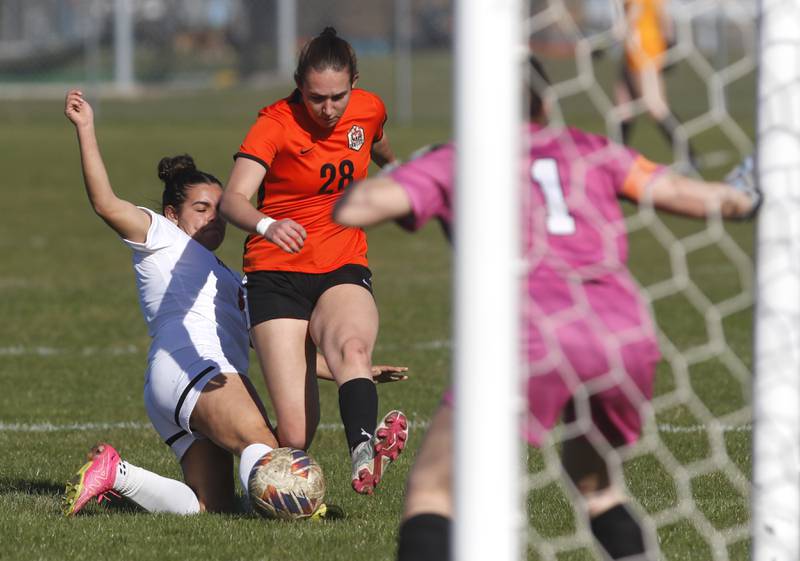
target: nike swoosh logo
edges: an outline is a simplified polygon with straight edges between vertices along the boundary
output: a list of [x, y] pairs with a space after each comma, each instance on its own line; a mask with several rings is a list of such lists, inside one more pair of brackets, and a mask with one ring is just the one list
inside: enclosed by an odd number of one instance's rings
[[362, 279], [362, 283], [364, 284], [369, 288], [371, 288], [371, 284], [370, 280], [363, 278]]
[[300, 149], [300, 155], [304, 155], [313, 150], [314, 146], [312, 145], [311, 147], [303, 148]]

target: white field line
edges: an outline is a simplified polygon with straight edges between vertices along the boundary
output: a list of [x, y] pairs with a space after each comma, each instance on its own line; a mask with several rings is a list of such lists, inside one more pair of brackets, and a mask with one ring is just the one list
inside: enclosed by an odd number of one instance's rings
[[[122, 429], [137, 430], [152, 429], [151, 424], [147, 422], [129, 421], [119, 422], [101, 422], [57, 424], [48, 422], [28, 423], [0, 422], [0, 432], [15, 433], [27, 433], [72, 432]], [[708, 427], [704, 425], [680, 425], [662, 424], [657, 427], [660, 433], [696, 433], [708, 431]], [[722, 426], [722, 432], [749, 432], [753, 429], [751, 424]], [[342, 430], [342, 423], [323, 423], [319, 425], [318, 430], [323, 431]], [[413, 429], [426, 429], [429, 425], [429, 420], [411, 420], [408, 425]]]
[[[690, 433], [707, 432], [711, 427], [704, 425], [681, 425], [661, 424], [657, 426], [660, 433]], [[718, 428], [724, 433], [737, 432], [748, 432], [752, 431], [752, 424], [744, 424], [742, 425], [722, 425]]]
[[[120, 422], [101, 422], [57, 424], [48, 422], [32, 423], [18, 423], [0, 422], [0, 432], [34, 433], [43, 432], [72, 432], [121, 429], [137, 430], [152, 429], [152, 425], [148, 422], [128, 421]], [[344, 428], [341, 423], [321, 423], [317, 429], [323, 431], [339, 430]], [[410, 428], [423, 429], [428, 427], [430, 421], [424, 420], [416, 421], [412, 420], [408, 423]]]
[[[66, 355], [93, 356], [97, 355], [116, 356], [146, 353], [146, 350], [131, 344], [120, 346], [104, 347], [90, 346], [79, 348], [60, 348], [45, 346], [35, 346], [29, 347], [18, 345], [0, 347], [0, 356], [37, 356], [42, 357]], [[133, 421], [55, 424], [49, 422], [31, 423], [0, 422], [0, 432], [18, 432], [22, 433], [43, 432], [85, 431], [123, 429], [142, 430], [151, 428], [150, 423]], [[661, 424], [657, 430], [662, 433], [695, 433], [707, 431], [706, 425], [683, 425]], [[450, 348], [452, 341], [444, 339], [418, 342], [408, 345], [409, 349], [419, 351], [436, 350]], [[722, 432], [749, 432], [753, 427], [749, 424], [731, 426], [721, 426]], [[341, 430], [341, 423], [319, 424], [318, 431]], [[389, 343], [376, 345], [376, 351], [399, 350], [401, 345]], [[412, 428], [427, 428], [429, 421], [413, 421], [409, 422]]]
[[0, 356], [34, 356], [43, 357], [68, 355], [87, 356], [101, 355], [112, 356], [130, 355], [140, 353], [145, 354], [147, 350], [141, 349], [135, 345], [131, 344], [122, 346], [102, 347], [89, 346], [80, 348], [61, 348], [46, 346], [30, 346], [16, 345], [0, 347]]
[[151, 428], [152, 424], [143, 422], [131, 421], [124, 421], [122, 422], [101, 422], [79, 423], [56, 424], [48, 422], [32, 423], [16, 423], [0, 422], [0, 432], [38, 433], [39, 432], [74, 432], [100, 430], [125, 429], [141, 430]]
[[[0, 356], [34, 356], [43, 357], [68, 355], [77, 356], [95, 356], [99, 355], [110, 356], [117, 356], [139, 354], [146, 355], [147, 349], [131, 344], [126, 345], [106, 347], [92, 346], [77, 348], [63, 348], [48, 346], [35, 346], [13, 345], [0, 347]], [[376, 351], [396, 351], [405, 348], [415, 351], [426, 351], [450, 348], [451, 344], [449, 339], [418, 342], [405, 346], [394, 343], [380, 344], [376, 345]]]

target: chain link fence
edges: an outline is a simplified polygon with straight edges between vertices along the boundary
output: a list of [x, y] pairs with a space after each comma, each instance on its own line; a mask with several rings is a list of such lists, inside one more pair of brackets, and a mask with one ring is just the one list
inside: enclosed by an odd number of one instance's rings
[[[388, 56], [395, 52], [398, 41], [407, 40], [410, 50], [449, 48], [451, 32], [451, 6], [449, 0], [377, 0], [372, 2], [311, 0], [6, 0], [0, 0], [0, 85], [17, 87], [82, 82], [114, 84], [120, 82], [120, 65], [130, 64], [130, 80], [137, 86], [190, 87], [220, 87], [272, 77], [288, 71], [280, 62], [281, 41], [288, 43], [289, 59], [293, 63], [296, 48], [330, 24], [352, 43], [360, 57]], [[128, 48], [121, 39], [120, 34], [130, 36]]]

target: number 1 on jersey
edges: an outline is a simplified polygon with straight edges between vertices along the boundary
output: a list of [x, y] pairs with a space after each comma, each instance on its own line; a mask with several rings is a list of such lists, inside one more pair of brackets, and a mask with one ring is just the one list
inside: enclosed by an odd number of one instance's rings
[[575, 220], [569, 213], [559, 175], [556, 160], [552, 158], [536, 159], [531, 166], [531, 176], [533, 180], [540, 188], [543, 194], [547, 211], [547, 230], [549, 234], [556, 236], [563, 236], [575, 234], [576, 228]]

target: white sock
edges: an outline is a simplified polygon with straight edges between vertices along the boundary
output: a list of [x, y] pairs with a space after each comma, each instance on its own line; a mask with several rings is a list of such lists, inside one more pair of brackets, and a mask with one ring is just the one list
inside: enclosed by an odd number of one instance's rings
[[240, 481], [246, 496], [249, 491], [248, 485], [250, 473], [256, 462], [263, 456], [273, 449], [269, 446], [262, 443], [255, 443], [247, 446], [243, 451], [240, 458], [239, 469]]
[[199, 501], [192, 489], [182, 482], [164, 477], [124, 461], [120, 460], [114, 485], [114, 490], [150, 512], [164, 512], [185, 515], [199, 513], [200, 509]]

